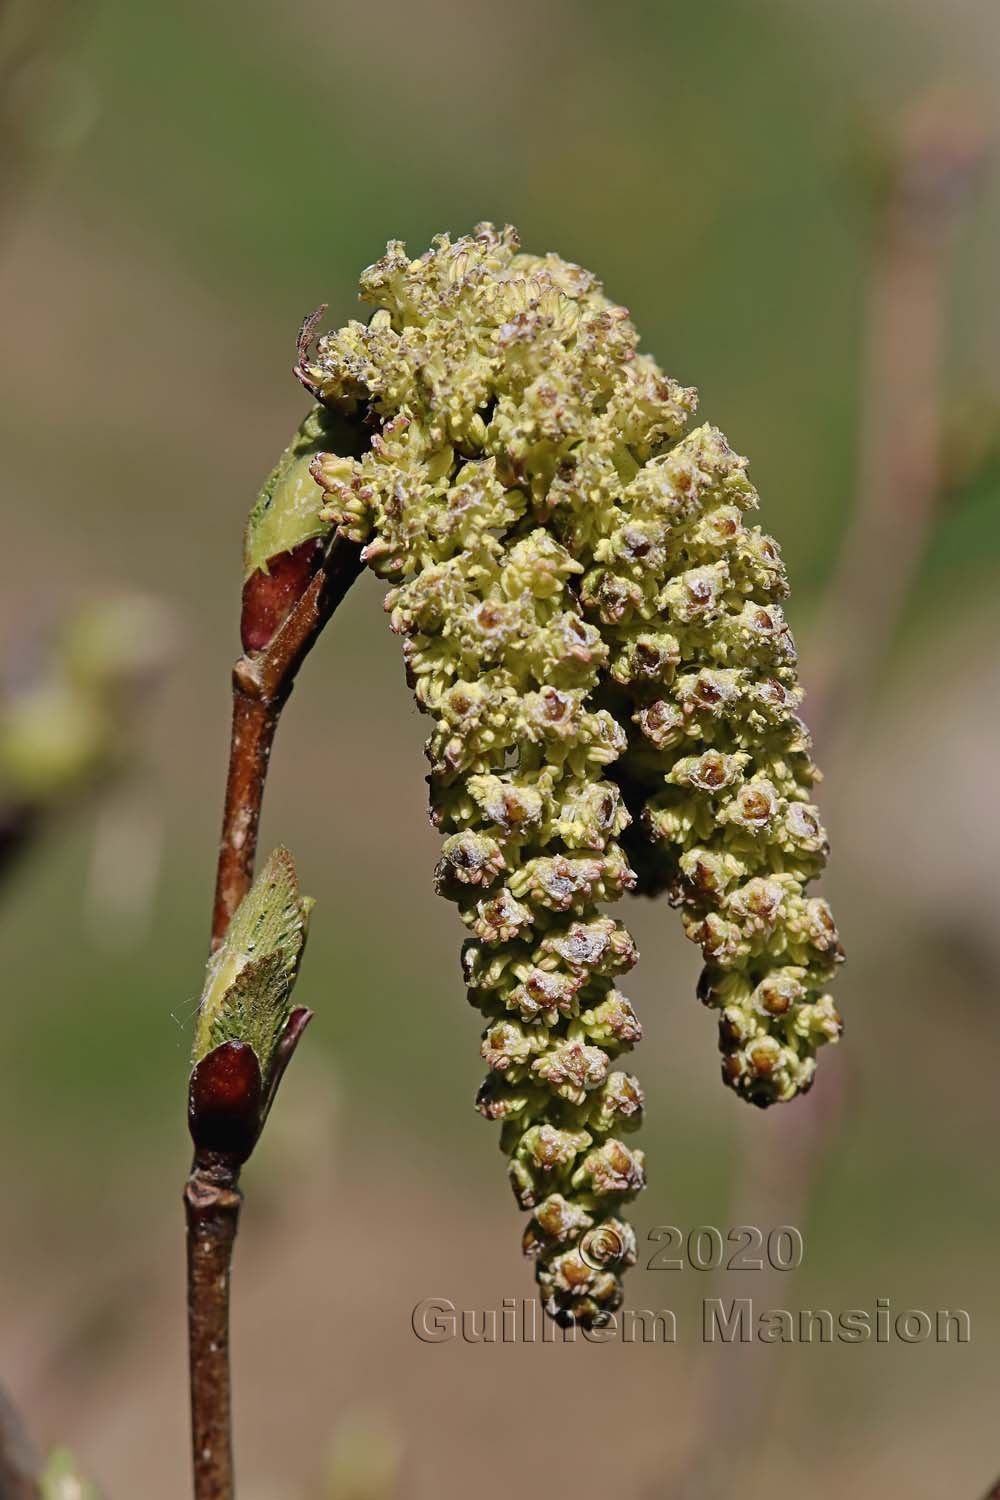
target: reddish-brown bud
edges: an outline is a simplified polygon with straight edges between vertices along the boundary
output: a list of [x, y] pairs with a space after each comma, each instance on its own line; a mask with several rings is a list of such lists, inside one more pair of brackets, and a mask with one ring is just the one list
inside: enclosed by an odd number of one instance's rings
[[265, 649], [307, 589], [319, 564], [324, 544], [322, 539], [313, 538], [268, 560], [267, 572], [260, 568], [249, 577], [243, 587], [240, 631], [243, 648], [247, 653]]
[[213, 1049], [195, 1067], [190, 1079], [188, 1119], [191, 1136], [197, 1149], [222, 1153], [241, 1163], [248, 1158], [256, 1143], [262, 1123], [263, 1089], [259, 1062], [252, 1046], [241, 1041], [228, 1041]]

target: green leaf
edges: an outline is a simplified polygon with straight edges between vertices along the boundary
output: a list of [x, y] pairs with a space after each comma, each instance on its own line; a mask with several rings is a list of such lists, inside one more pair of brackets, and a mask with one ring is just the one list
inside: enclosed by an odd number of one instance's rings
[[258, 570], [267, 571], [269, 561], [308, 540], [326, 535], [332, 530], [331, 522], [319, 520], [319, 511], [326, 501], [325, 493], [313, 479], [310, 470], [311, 461], [331, 440], [327, 437], [326, 414], [321, 407], [311, 410], [282, 454], [259, 496], [248, 519], [244, 540], [244, 581]]
[[197, 1022], [193, 1062], [197, 1064], [210, 1050], [228, 1041], [241, 1041], [252, 1045], [266, 1079], [277, 1043], [291, 1012], [291, 997], [305, 943], [312, 900], [301, 895], [294, 863], [288, 850], [280, 847], [273, 852], [234, 915], [225, 942], [209, 962]]

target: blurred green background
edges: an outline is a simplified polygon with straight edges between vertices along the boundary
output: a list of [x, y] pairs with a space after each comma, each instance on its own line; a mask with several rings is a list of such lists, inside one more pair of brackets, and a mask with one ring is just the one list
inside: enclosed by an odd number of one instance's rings
[[[0, 1365], [39, 1440], [69, 1443], [111, 1496], [176, 1497], [187, 1485], [181, 1188], [187, 1164], [184, 1093], [192, 1011], [201, 984], [228, 733], [228, 670], [237, 648], [240, 531], [256, 489], [305, 408], [291, 369], [299, 319], [322, 300], [336, 322], [354, 313], [357, 274], [396, 236], [418, 254], [436, 231], [511, 220], [529, 249], [553, 249], [598, 271], [669, 372], [701, 389], [702, 411], [751, 457], [764, 517], [786, 553], [807, 687], [820, 607], [858, 491], [870, 293], [881, 251], [876, 163], [903, 110], [936, 98], [944, 119], [966, 113], [985, 140], [980, 183], [944, 260], [945, 412], [957, 465], [899, 620], [864, 668], [875, 688], [820, 790], [835, 851], [826, 883], [851, 960], [837, 988], [848, 1031], [809, 1099], [763, 1117], [720, 1087], [713, 1023], [693, 997], [699, 961], [665, 905], [630, 910], [643, 957], [628, 986], [647, 1030], [635, 1064], [647, 1089], [650, 1187], [633, 1212], [642, 1245], [654, 1225], [799, 1224], [806, 1242], [802, 1269], [778, 1277], [635, 1270], [632, 1305], [677, 1309], [675, 1347], [423, 1346], [410, 1331], [412, 1305], [430, 1295], [482, 1309], [533, 1290], [495, 1137], [470, 1109], [481, 1066], [457, 967], [461, 926], [431, 887], [437, 840], [426, 818], [422, 735], [373, 578], [361, 579], [304, 670], [279, 733], [261, 838], [291, 845], [317, 909], [299, 996], [318, 1013], [252, 1168], [234, 1282], [237, 1450], [244, 1500], [315, 1493], [329, 1448], [362, 1411], [400, 1450], [400, 1496], [602, 1495], [975, 1497], [1000, 1470], [993, 1349], [1000, 1334], [994, 1267], [1000, 1194], [990, 1152], [996, 1126], [997, 585], [1000, 577], [1000, 468], [989, 458], [1000, 389], [1000, 186], [988, 144], [1000, 123], [996, 83], [1000, 14], [993, 0], [841, 0], [660, 0], [347, 4], [302, 0], [98, 0], [88, 8], [42, 0], [0, 13], [0, 288], [7, 355], [0, 377], [5, 533], [0, 621], [9, 648], [84, 597], [126, 587], [163, 599], [177, 620], [173, 670], [143, 712], [137, 768], [47, 835], [3, 893], [0, 1121], [4, 1145]], [[760, 1306], [967, 1308], [972, 1343], [703, 1349], [696, 1307], [712, 1296], [754, 1296]]]

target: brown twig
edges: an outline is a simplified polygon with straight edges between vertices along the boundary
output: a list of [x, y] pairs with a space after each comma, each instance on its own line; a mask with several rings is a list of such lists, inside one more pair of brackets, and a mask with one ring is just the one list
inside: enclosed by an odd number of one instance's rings
[[40, 1463], [17, 1412], [4, 1391], [0, 1388], [0, 1500], [39, 1500], [40, 1492], [38, 1480]]
[[360, 548], [336, 536], [329, 545], [320, 567], [303, 595], [265, 649], [241, 655], [233, 668], [233, 713], [229, 764], [213, 913], [211, 946], [213, 951], [222, 943], [232, 915], [251, 885], [262, 800], [270, 752], [280, 715], [301, 665], [318, 636], [361, 569]]
[[238, 1185], [239, 1167], [220, 1153], [197, 1152], [184, 1194], [187, 1222], [190, 1376], [194, 1493], [198, 1500], [229, 1500], [233, 1493], [229, 1348], [229, 1297], [231, 1260], [242, 1200]]
[[[217, 1053], [210, 1054], [193, 1076], [191, 1120], [197, 1148], [184, 1193], [187, 1228], [189, 1349], [194, 1500], [231, 1500], [233, 1492], [229, 1342], [229, 1278], [241, 1202], [238, 1184], [240, 1168], [253, 1147], [280, 1078], [311, 1014], [299, 1008], [290, 1016], [262, 1097], [258, 1068], [255, 1096], [244, 1067], [257, 1065], [250, 1049], [231, 1053], [218, 1064]], [[269, 642], [260, 650], [244, 652], [234, 666], [232, 732], [210, 943], [214, 952], [223, 941], [234, 913], [252, 883], [260, 814], [270, 754], [279, 718], [305, 657], [361, 569], [360, 548], [335, 536], [320, 554], [316, 571]], [[212, 1111], [198, 1108], [198, 1081], [203, 1067], [217, 1060], [210, 1088], [216, 1105], [232, 1085], [232, 1097], [256, 1099], [247, 1140], [223, 1150], [198, 1137]]]
[[916, 112], [906, 121], [882, 186], [880, 213], [872, 264], [866, 337], [858, 495], [815, 628], [810, 655], [810, 720], [816, 740], [832, 741], [834, 751], [859, 728], [935, 524], [943, 497], [943, 380], [949, 283], [947, 254], [954, 229], [981, 174], [986, 145], [980, 128], [959, 110], [933, 105]]

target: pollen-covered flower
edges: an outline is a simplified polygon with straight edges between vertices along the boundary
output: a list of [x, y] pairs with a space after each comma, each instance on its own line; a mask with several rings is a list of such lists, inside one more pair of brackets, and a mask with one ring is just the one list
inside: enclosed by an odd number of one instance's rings
[[745, 520], [758, 501], [742, 460], [712, 426], [690, 427], [697, 399], [638, 351], [636, 330], [589, 273], [556, 257], [521, 254], [515, 232], [484, 225], [455, 243], [443, 235], [416, 261], [396, 241], [362, 279], [362, 296], [377, 308], [367, 325], [355, 321], [304, 349], [300, 375], [326, 410], [364, 420], [373, 437], [364, 454], [320, 453], [308, 468], [327, 498], [310, 516], [362, 545], [369, 566], [391, 584], [386, 604], [419, 705], [434, 721], [428, 744], [432, 814], [445, 839], [436, 879], [471, 931], [462, 960], [470, 996], [487, 1020], [481, 1052], [491, 1072], [476, 1102], [487, 1118], [500, 1119], [516, 1200], [533, 1214], [525, 1241], [550, 1313], [564, 1321], [599, 1322], [621, 1302], [620, 1272], [634, 1260], [634, 1240], [619, 1210], [644, 1185], [644, 1156], [621, 1139], [640, 1119], [642, 1092], [616, 1062], [640, 1037], [639, 1021], [617, 983], [638, 957], [628, 932], [599, 908], [629, 890], [669, 890], [707, 961], [701, 997], [720, 1011], [725, 1080], [757, 1104], [788, 1098], [811, 1082], [815, 1052], [841, 1025], [823, 988], [841, 954], [828, 909], [803, 893], [825, 858], [825, 837], [810, 795], [816, 774], [798, 709], [794, 648], [779, 602], [786, 589], [777, 545]]

